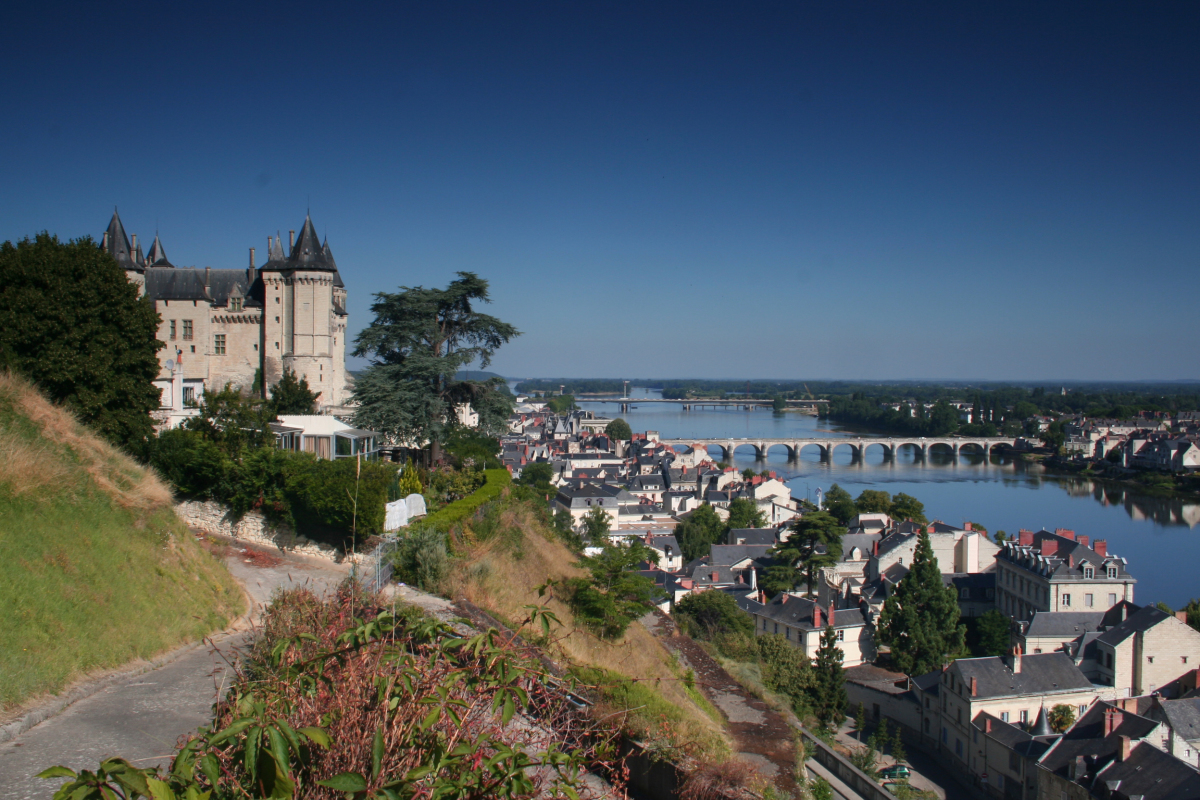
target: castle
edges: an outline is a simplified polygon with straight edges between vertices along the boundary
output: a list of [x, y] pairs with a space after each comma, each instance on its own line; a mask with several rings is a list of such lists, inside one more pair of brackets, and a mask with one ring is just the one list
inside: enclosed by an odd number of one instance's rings
[[216, 391], [229, 384], [266, 394], [288, 368], [307, 380], [324, 412], [345, 405], [349, 396], [345, 359], [347, 321], [345, 288], [327, 242], [320, 242], [310, 217], [306, 217], [298, 238], [291, 230], [286, 256], [280, 236], [268, 237], [268, 260], [260, 267], [255, 267], [255, 249], [251, 248], [246, 269], [177, 267], [169, 261], [157, 233], [148, 254], [144, 256], [135, 234], [131, 243], [115, 211], [101, 244], [152, 303], [162, 319], [157, 336], [168, 345], [159, 354], [161, 370], [155, 383], [163, 391], [161, 421], [171, 425], [201, 399], [203, 390]]

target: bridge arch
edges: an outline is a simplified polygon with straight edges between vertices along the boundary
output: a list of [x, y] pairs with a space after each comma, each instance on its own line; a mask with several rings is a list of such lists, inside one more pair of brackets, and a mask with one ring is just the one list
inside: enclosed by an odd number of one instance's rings
[[862, 443], [861, 450], [861, 456], [864, 460], [870, 447], [877, 447], [881, 449], [883, 454], [883, 460], [886, 461], [894, 458], [894, 446], [885, 441], [873, 440], [867, 440]]
[[958, 448], [959, 452], [964, 454], [969, 453], [975, 453], [986, 456], [990, 453], [990, 446], [988, 442], [984, 441], [964, 441], [959, 443]]
[[851, 441], [839, 440], [831, 440], [830, 444], [827, 448], [828, 452], [828, 456], [831, 460], [836, 451], [841, 447], [849, 447], [851, 452], [852, 461], [861, 459], [863, 449], [859, 443]]
[[785, 449], [788, 461], [795, 460], [794, 454], [795, 450], [792, 445], [784, 442], [774, 441], [766, 441], [759, 444], [760, 456], [761, 460], [766, 460], [771, 450], [777, 448], [781, 447]]

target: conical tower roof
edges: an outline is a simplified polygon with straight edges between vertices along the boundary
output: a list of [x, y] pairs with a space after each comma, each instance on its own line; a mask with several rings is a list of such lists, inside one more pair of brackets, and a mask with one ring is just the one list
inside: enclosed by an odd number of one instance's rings
[[291, 264], [301, 268], [327, 269], [332, 267], [326, 262], [323, 249], [310, 216], [307, 216], [288, 260]]
[[139, 270], [144, 270], [146, 263], [145, 257], [144, 257], [141, 245], [139, 244], [136, 249], [134, 255], [134, 262]]
[[170, 268], [174, 266], [167, 258], [159, 237], [157, 232], [155, 238], [147, 257], [148, 265], [152, 267], [163, 267]]
[[340, 288], [344, 288], [344, 284], [341, 278], [337, 268], [336, 262], [326, 239], [323, 244], [323, 254], [328, 264], [334, 271], [334, 286]]
[[134, 259], [129, 239], [126, 234], [116, 208], [105, 234], [106, 249], [122, 268], [129, 270], [140, 270]]
[[1033, 727], [1030, 731], [1031, 736], [1049, 736], [1054, 735], [1048, 720], [1048, 715], [1045, 707], [1043, 704]]

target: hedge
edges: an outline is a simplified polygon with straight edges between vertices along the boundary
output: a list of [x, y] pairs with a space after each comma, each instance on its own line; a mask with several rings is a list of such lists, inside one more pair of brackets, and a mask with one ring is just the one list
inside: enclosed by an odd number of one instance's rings
[[451, 527], [472, 515], [484, 504], [498, 497], [511, 482], [511, 476], [508, 469], [485, 469], [486, 483], [473, 493], [438, 510], [420, 522], [421, 527], [432, 527], [442, 531], [448, 531]]

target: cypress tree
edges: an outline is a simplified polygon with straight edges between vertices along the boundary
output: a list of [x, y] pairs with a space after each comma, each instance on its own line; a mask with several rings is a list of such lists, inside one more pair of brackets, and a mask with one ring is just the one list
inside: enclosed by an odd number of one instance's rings
[[845, 687], [845, 678], [842, 666], [843, 654], [837, 644], [836, 630], [830, 624], [822, 634], [820, 646], [817, 652], [814, 671], [815, 685], [814, 712], [823, 726], [839, 725], [844, 718], [844, 711], [848, 702], [848, 697]]
[[959, 608], [954, 586], [945, 586], [927, 532], [922, 530], [910, 569], [886, 601], [877, 628], [880, 642], [890, 646], [895, 669], [910, 675], [920, 675], [941, 667], [945, 660], [959, 653], [964, 645], [966, 627], [959, 624]]

